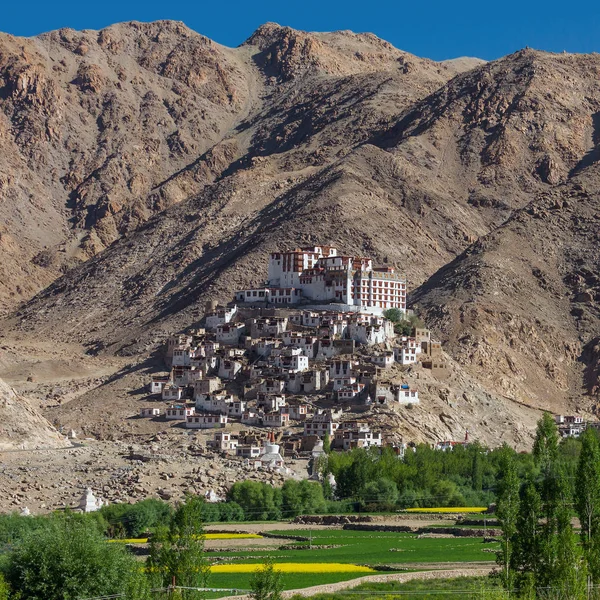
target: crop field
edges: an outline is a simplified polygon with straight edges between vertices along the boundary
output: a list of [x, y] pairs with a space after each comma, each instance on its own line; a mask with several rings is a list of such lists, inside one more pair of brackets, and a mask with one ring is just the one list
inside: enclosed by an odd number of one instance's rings
[[[366, 565], [370, 567], [400, 565], [404, 567], [414, 563], [467, 562], [494, 561], [496, 555], [490, 551], [498, 548], [497, 543], [483, 543], [483, 538], [420, 537], [410, 533], [367, 531], [359, 531], [332, 529], [312, 531], [299, 529], [293, 531], [294, 535], [310, 538], [311, 542], [301, 542], [282, 540], [278, 550], [264, 549], [260, 552], [232, 552], [212, 554], [211, 559], [219, 557], [230, 563], [235, 562], [260, 563], [269, 555], [276, 562], [333, 563], [346, 563]], [[275, 534], [289, 535], [290, 531], [270, 531]]]
[[[378, 583], [367, 583], [357, 586], [350, 591], [346, 591], [342, 594], [331, 593], [312, 596], [312, 600], [363, 600], [367, 597], [371, 600], [382, 600], [418, 598], [420, 600], [447, 600], [451, 598], [459, 598], [463, 600], [480, 600], [484, 598], [488, 600], [503, 600], [506, 596], [496, 580], [486, 577], [458, 577], [453, 579], [443, 579], [415, 580], [403, 583], [398, 582]], [[301, 598], [297, 596], [294, 600]]]
[[[484, 543], [482, 538], [421, 537], [408, 533], [361, 531], [330, 529], [313, 531], [306, 529], [293, 530], [293, 535], [311, 538], [308, 542], [282, 539], [278, 540], [279, 545], [272, 548], [258, 548], [253, 551], [215, 552], [210, 555], [213, 566], [209, 586], [219, 588], [249, 589], [251, 574], [269, 557], [282, 572], [285, 590], [355, 579], [364, 575], [373, 574], [379, 569], [404, 571], [443, 567], [444, 563], [493, 562], [498, 543]], [[290, 531], [275, 531], [270, 534], [289, 535]]]

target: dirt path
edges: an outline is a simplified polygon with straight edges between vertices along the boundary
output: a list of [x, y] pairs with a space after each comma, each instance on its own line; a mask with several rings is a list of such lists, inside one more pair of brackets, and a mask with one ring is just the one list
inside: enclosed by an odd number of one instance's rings
[[[297, 595], [306, 597], [324, 593], [333, 593], [342, 590], [351, 589], [361, 584], [371, 582], [375, 583], [390, 582], [407, 582], [413, 580], [420, 580], [454, 578], [465, 576], [487, 576], [492, 570], [494, 566], [482, 567], [477, 563], [472, 566], [468, 566], [472, 563], [467, 563], [456, 569], [445, 569], [417, 572], [388, 574], [365, 576], [355, 579], [294, 590], [288, 590], [282, 593], [284, 598], [288, 598]], [[223, 597], [218, 600], [249, 600], [250, 596], [246, 595]]]

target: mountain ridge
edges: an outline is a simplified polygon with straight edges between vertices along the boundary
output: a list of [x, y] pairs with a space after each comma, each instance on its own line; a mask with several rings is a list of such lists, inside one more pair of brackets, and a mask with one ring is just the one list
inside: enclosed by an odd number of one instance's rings
[[[152, 353], [169, 333], [198, 325], [207, 299], [229, 301], [234, 291], [265, 279], [267, 253], [282, 246], [330, 243], [406, 271], [414, 302], [469, 380], [480, 382], [482, 393], [538, 408], [595, 411], [598, 370], [597, 333], [600, 321], [594, 276], [597, 180], [600, 56], [558, 55], [525, 49], [495, 61], [443, 64], [410, 55], [369, 34], [303, 32], [265, 23], [237, 49], [224, 48], [177, 23], [121, 24], [98, 32], [54, 31], [39, 41], [54, 67], [35, 67], [0, 36], [0, 146], [15, 148], [20, 161], [5, 172], [24, 173], [38, 190], [53, 190], [51, 210], [42, 201], [43, 194], [19, 195], [11, 182], [3, 185], [14, 193], [0, 244], [3, 299], [32, 297], [2, 323], [8, 335], [69, 339], [85, 345], [90, 353], [139, 357]], [[52, 120], [56, 108], [75, 107], [83, 131], [98, 130], [74, 142], [78, 125], [68, 113], [59, 124]], [[40, 250], [46, 225], [32, 208], [36, 201], [54, 237]], [[55, 157], [55, 164], [34, 166], [36, 156]], [[521, 302], [528, 290], [535, 290], [535, 300]], [[534, 338], [539, 347], [534, 352], [526, 342]]]

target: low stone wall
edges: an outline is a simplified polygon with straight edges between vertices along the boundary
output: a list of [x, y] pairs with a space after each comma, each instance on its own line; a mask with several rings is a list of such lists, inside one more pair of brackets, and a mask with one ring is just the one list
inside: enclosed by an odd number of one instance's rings
[[383, 525], [354, 523], [344, 524], [343, 529], [348, 530], [373, 531], [401, 532], [406, 533], [413, 533], [417, 535], [426, 534], [450, 535], [454, 537], [482, 537], [486, 538], [499, 537], [502, 533], [500, 529], [495, 529], [489, 528], [483, 529], [452, 527], [414, 527], [398, 525]]
[[323, 525], [328, 526], [343, 525], [353, 523], [371, 523], [375, 520], [371, 516], [365, 515], [364, 516], [358, 515], [301, 515], [290, 521], [295, 524], [308, 525]]

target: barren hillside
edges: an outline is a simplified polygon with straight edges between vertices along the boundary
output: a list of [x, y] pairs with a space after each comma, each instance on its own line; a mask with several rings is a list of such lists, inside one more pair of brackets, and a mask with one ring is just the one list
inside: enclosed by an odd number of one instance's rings
[[[598, 388], [598, 192], [595, 162], [599, 159], [600, 56], [557, 54], [524, 50], [490, 63], [468, 59], [439, 63], [414, 57], [369, 34], [342, 33], [312, 34], [272, 24], [263, 25], [240, 48], [226, 49], [174, 22], [121, 24], [99, 32], [60, 31], [33, 39], [0, 38], [0, 158], [0, 190], [3, 209], [0, 243], [0, 296], [7, 311], [20, 299], [29, 300], [2, 323], [7, 335], [80, 342], [92, 353], [147, 356], [173, 331], [189, 327], [200, 320], [206, 299], [229, 300], [235, 289], [264, 279], [268, 251], [307, 242], [333, 243], [349, 252], [360, 252], [405, 271], [412, 287], [420, 286], [413, 298], [457, 362], [457, 378], [476, 388], [472, 419], [475, 425], [489, 402], [505, 403], [486, 426], [486, 440], [510, 427], [511, 402], [555, 409], [592, 411]], [[526, 409], [527, 427], [537, 413]], [[448, 392], [461, 399], [464, 386]]]

